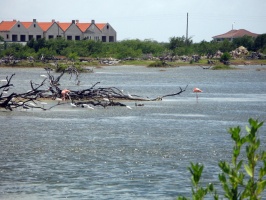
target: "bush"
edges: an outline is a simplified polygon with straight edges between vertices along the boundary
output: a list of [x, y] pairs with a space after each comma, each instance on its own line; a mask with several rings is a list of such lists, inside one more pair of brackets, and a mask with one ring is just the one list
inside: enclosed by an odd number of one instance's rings
[[78, 55], [75, 51], [75, 53], [71, 53], [68, 55], [68, 59], [74, 61], [78, 60]]
[[156, 61], [154, 62], [149, 64], [148, 67], [171, 67], [171, 65], [164, 61]]
[[216, 65], [210, 69], [215, 70], [231, 70], [236, 68], [230, 67], [229, 65], [225, 65], [221, 64], [220, 65]]
[[231, 59], [231, 55], [227, 52], [226, 52], [224, 53], [223, 53], [220, 59], [220, 62], [226, 62], [230, 60]]
[[58, 73], [59, 72], [67, 71], [70, 70], [74, 70], [78, 72], [86, 72], [88, 71], [81, 66], [80, 67], [80, 63], [76, 64], [71, 66], [66, 64], [60, 63], [57, 67], [55, 71]]
[[[228, 131], [234, 143], [232, 155], [232, 164], [225, 161], [220, 161], [219, 166], [222, 172], [220, 173], [218, 178], [221, 183], [224, 193], [224, 198], [232, 200], [243, 199], [247, 199], [256, 200], [261, 199], [261, 196], [266, 186], [266, 152], [260, 149], [260, 141], [258, 138], [258, 132], [259, 128], [263, 125], [263, 122], [257, 122], [259, 120], [249, 119], [249, 123], [250, 127], [246, 126], [247, 135], [241, 137], [241, 129], [239, 126], [231, 128]], [[205, 188], [200, 186], [200, 180], [204, 166], [199, 164], [195, 164], [191, 163], [191, 167], [188, 168], [192, 176], [192, 195], [193, 199], [199, 200], [204, 198], [207, 194], [213, 195], [214, 199], [219, 199], [217, 192], [212, 183]], [[244, 146], [246, 150], [246, 159], [239, 159]], [[183, 200], [188, 199], [185, 197], [178, 197], [178, 200]]]

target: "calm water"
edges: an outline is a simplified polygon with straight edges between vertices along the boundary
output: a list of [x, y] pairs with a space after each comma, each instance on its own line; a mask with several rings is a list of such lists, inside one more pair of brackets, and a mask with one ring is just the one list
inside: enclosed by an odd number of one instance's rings
[[[100, 80], [102, 87], [115, 86], [127, 93], [151, 97], [178, 92], [180, 87], [185, 87], [188, 83], [187, 91], [178, 96], [167, 98], [160, 102], [144, 102], [144, 107], [135, 107], [133, 102], [126, 102], [133, 110], [120, 107], [90, 110], [79, 108], [72, 108], [67, 104], [48, 111], [31, 110], [27, 111], [0, 112], [0, 125], [1, 129], [0, 148], [0, 199], [135, 199], [174, 199], [178, 196], [190, 194], [190, 175], [187, 169], [190, 162], [199, 162], [205, 165], [203, 180], [203, 185], [212, 182], [220, 189], [217, 176], [220, 172], [218, 165], [219, 160], [230, 160], [232, 145], [228, 132], [228, 127], [240, 125], [244, 131], [250, 117], [257, 118], [261, 121], [266, 121], [266, 70], [255, 70], [263, 66], [240, 66], [241, 70], [223, 71], [204, 70], [198, 67], [187, 67], [171, 68], [163, 70], [129, 66], [123, 67], [114, 67], [97, 68], [93, 74], [82, 74], [79, 88], [73, 87], [75, 80], [65, 76], [61, 83], [62, 87], [73, 89], [87, 88]], [[44, 69], [13, 69], [1, 68], [0, 73], [0, 80], [15, 72], [13, 82], [15, 86], [14, 90], [18, 91], [30, 89], [29, 81], [40, 82]], [[265, 150], [266, 134], [266, 125], [260, 130], [261, 143]], [[195, 95], [192, 91], [195, 86], [203, 90], [197, 102]]]

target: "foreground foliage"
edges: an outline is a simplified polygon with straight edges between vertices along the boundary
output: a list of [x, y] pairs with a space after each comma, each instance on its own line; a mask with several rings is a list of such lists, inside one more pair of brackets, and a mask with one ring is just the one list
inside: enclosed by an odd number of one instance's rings
[[[222, 171], [218, 177], [223, 189], [223, 196], [227, 199], [233, 200], [244, 199], [257, 200], [261, 199], [263, 191], [265, 190], [266, 184], [266, 152], [260, 148], [260, 140], [258, 137], [258, 132], [259, 128], [263, 125], [263, 122], [260, 122], [251, 118], [249, 122], [250, 127], [246, 127], [247, 134], [241, 137], [241, 129], [239, 126], [231, 128], [228, 131], [234, 143], [232, 155], [232, 162], [220, 161], [219, 166]], [[192, 199], [199, 200], [203, 199], [207, 195], [212, 195], [214, 199], [219, 199], [217, 191], [211, 183], [205, 188], [200, 185], [200, 181], [202, 174], [204, 166], [198, 163], [195, 164], [191, 163], [191, 166], [188, 168], [192, 176], [191, 180], [192, 182]], [[245, 147], [245, 159], [240, 159], [240, 156], [242, 156], [241, 151]], [[190, 199], [185, 197], [178, 197], [178, 200], [185, 200]]]

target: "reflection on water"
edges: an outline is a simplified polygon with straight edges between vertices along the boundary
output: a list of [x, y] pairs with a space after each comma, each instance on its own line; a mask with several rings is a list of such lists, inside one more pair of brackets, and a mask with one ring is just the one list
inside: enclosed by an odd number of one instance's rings
[[[81, 84], [78, 88], [74, 88], [73, 80], [66, 76], [62, 81], [62, 85], [72, 89], [80, 89], [88, 87], [99, 81], [101, 86], [115, 86], [131, 94], [152, 97], [178, 92], [179, 88], [188, 85], [187, 91], [176, 97], [170, 97], [160, 102], [144, 102], [144, 107], [134, 107], [135, 102], [126, 102], [134, 109], [118, 108], [97, 108], [93, 110], [78, 108], [72, 108], [68, 105], [60, 106], [48, 111], [30, 111], [0, 112], [1, 135], [0, 142], [0, 199], [133, 199], [173, 199], [180, 195], [190, 194], [190, 175], [187, 169], [190, 162], [199, 162], [205, 164], [205, 172], [203, 176], [203, 186], [212, 181], [219, 188], [217, 176], [219, 172], [218, 163], [221, 159], [230, 161], [232, 145], [227, 129], [232, 126], [240, 125], [243, 129], [250, 117], [257, 118], [262, 121], [266, 121], [266, 98], [265, 91], [266, 85], [265, 70], [258, 71], [253, 67], [241, 67], [245, 70], [223, 71], [204, 70], [196, 67], [168, 68], [163, 72], [158, 69], [139, 67], [113, 67], [95, 69], [95, 74], [81, 74]], [[44, 72], [40, 69], [13, 69], [3, 68], [0, 73], [1, 79], [15, 71], [14, 84], [16, 90], [28, 90], [30, 80], [37, 82], [42, 80], [40, 76]], [[204, 92], [199, 95], [198, 102], [192, 90], [195, 86], [201, 88]], [[265, 134], [260, 134], [262, 143], [266, 142]], [[266, 128], [262, 127], [261, 133], [265, 133]]]

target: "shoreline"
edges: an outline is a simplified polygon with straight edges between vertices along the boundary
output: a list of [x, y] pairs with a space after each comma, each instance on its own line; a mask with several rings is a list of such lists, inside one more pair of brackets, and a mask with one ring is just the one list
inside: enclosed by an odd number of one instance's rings
[[[207, 60], [201, 60], [198, 62], [191, 63], [187, 62], [166, 62], [170, 65], [168, 66], [161, 66], [153, 67], [147, 66], [150, 64], [156, 61], [147, 60], [143, 60], [137, 61], [138, 60], [135, 60], [131, 61], [122, 61], [118, 63], [112, 65], [86, 62], [81, 64], [79, 62], [77, 65], [78, 67], [87, 68], [100, 68], [112, 66], [117, 66], [126, 67], [135, 66], [151, 68], [165, 68], [186, 67], [209, 67], [217, 65], [223, 65], [223, 64], [216, 60], [216, 62], [212, 64], [208, 64]], [[0, 64], [0, 68], [49, 68], [53, 69], [55, 68], [53, 64], [54, 63], [42, 63], [38, 62], [34, 63], [25, 62], [21, 62], [21, 63], [13, 65], [10, 65]], [[245, 65], [250, 66], [266, 65], [266, 60], [245, 60], [239, 59], [237, 60], [230, 60], [230, 66], [234, 67], [235, 66], [241, 66]]]

